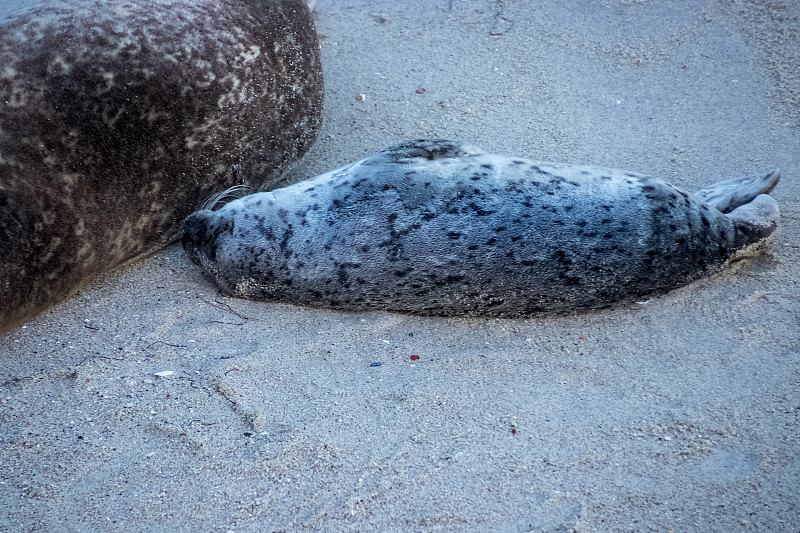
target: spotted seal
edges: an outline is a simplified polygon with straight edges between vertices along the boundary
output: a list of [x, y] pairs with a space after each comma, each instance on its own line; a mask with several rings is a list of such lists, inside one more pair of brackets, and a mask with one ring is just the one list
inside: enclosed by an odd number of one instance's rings
[[654, 177], [611, 169], [538, 162], [489, 154], [455, 141], [420, 140], [394, 146], [368, 158], [293, 186], [236, 199], [216, 211], [204, 210], [193, 213], [184, 222], [183, 245], [189, 256], [226, 295], [355, 310], [381, 309], [435, 315], [524, 316], [601, 308], [668, 291], [709, 273], [764, 243], [777, 227], [778, 204], [767, 194], [779, 181], [779, 173], [727, 180], [690, 195]]
[[64, 298], [101, 273], [153, 251], [177, 237], [181, 221], [211, 193], [244, 182], [258, 188], [274, 188], [282, 171], [308, 149], [319, 130], [323, 91], [318, 39], [308, 9], [301, 0], [155, 0], [146, 2], [115, 0], [47, 0], [39, 2], [5, 4], [0, 10], [0, 255], [0, 332], [10, 329]]

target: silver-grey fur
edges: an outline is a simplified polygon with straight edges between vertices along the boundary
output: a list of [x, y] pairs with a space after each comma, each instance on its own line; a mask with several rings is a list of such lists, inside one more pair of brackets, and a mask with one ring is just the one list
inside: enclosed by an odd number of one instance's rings
[[197, 211], [184, 222], [183, 246], [192, 258], [226, 295], [355, 310], [378, 309], [438, 315], [523, 316], [600, 308], [668, 291], [716, 270], [766, 240], [778, 226], [777, 202], [765, 194], [778, 183], [778, 172], [723, 182], [690, 195], [654, 177], [611, 169], [553, 164], [487, 154], [458, 142], [418, 140], [395, 146], [358, 162], [292, 186], [235, 200], [216, 211]]
[[27, 320], [106, 271], [155, 250], [177, 237], [181, 221], [212, 193], [241, 182], [259, 189], [274, 188], [283, 170], [309, 148], [319, 130], [323, 92], [318, 40], [307, 8], [301, 0], [50, 0], [7, 6], [0, 23], [0, 269], [0, 333]]

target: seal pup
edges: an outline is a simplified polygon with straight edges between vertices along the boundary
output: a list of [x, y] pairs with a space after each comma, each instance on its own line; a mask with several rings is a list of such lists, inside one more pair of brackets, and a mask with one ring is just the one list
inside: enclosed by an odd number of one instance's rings
[[274, 188], [282, 171], [307, 151], [319, 131], [323, 94], [318, 38], [308, 10], [302, 0], [157, 0], [145, 2], [74, 0], [48, 1], [0, 5], [0, 167], [0, 333], [22, 323], [105, 272], [155, 250], [178, 237], [180, 222], [213, 192], [243, 182], [257, 189]]
[[595, 309], [663, 293], [717, 270], [733, 259], [752, 252], [777, 229], [778, 205], [767, 193], [779, 182], [779, 172], [724, 181], [691, 195], [654, 177], [611, 169], [540, 162], [489, 154], [456, 141], [418, 140], [394, 146], [365, 159], [292, 186], [231, 201], [217, 211], [199, 210], [184, 221], [183, 245], [189, 256], [225, 294], [239, 297], [356, 310], [378, 309], [432, 315], [521, 316]]

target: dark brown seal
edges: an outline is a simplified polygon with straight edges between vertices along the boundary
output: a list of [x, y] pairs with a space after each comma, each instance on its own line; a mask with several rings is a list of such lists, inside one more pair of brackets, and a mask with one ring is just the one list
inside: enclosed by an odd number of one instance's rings
[[213, 192], [241, 182], [260, 189], [273, 187], [283, 169], [307, 151], [319, 130], [323, 90], [318, 41], [308, 10], [301, 0], [199, 0], [117, 1], [53, 0], [11, 12], [8, 4], [0, 22], [0, 252], [0, 333], [19, 325], [110, 269], [158, 249], [176, 237], [183, 219]]

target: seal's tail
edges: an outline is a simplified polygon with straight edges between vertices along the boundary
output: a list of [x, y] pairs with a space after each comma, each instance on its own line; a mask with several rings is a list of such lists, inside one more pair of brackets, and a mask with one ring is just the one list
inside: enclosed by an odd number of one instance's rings
[[774, 189], [780, 179], [780, 171], [774, 170], [768, 174], [742, 177], [727, 180], [710, 185], [694, 193], [694, 198], [699, 201], [715, 208], [724, 213], [729, 213], [741, 206], [749, 203], [761, 194], [767, 194]]

